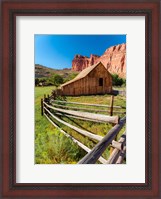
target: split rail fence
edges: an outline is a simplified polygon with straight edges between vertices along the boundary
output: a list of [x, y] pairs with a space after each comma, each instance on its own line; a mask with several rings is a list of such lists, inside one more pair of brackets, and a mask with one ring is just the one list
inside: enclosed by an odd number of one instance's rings
[[[111, 98], [110, 105], [94, 104], [85, 103], [71, 102], [56, 100], [48, 96], [44, 95], [44, 99], [41, 99], [41, 115], [44, 115], [52, 125], [59, 129], [63, 134], [69, 138], [74, 142], [80, 147], [88, 153], [77, 163], [80, 164], [94, 164], [98, 161], [104, 164], [121, 164], [126, 156], [126, 132], [124, 132], [118, 141], [115, 140], [118, 134], [126, 123], [126, 116], [124, 116], [120, 119], [118, 115], [112, 115], [117, 113], [125, 115], [126, 111], [121, 111], [122, 107], [113, 105], [114, 98], [112, 95]], [[107, 133], [104, 137], [92, 133], [86, 130], [77, 127], [61, 119], [60, 116], [64, 116], [68, 118], [72, 118], [80, 120], [96, 122], [103, 123], [112, 123], [113, 127]], [[94, 140], [98, 142], [92, 150], [60, 128], [54, 121], [56, 121], [66, 126], [80, 134]], [[109, 145], [112, 149], [110, 155], [110, 156], [107, 160], [102, 157], [103, 153]], [[95, 107], [94, 109], [88, 108], [76, 107], [77, 105]], [[102, 107], [108, 110], [104, 110], [96, 109], [96, 107], [98, 108]], [[99, 114], [106, 111], [110, 115]], [[113, 110], [116, 109], [116, 111]]]

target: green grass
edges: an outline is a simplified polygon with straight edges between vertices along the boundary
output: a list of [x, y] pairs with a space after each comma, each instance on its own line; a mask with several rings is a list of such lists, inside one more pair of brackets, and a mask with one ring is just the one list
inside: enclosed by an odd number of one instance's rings
[[42, 99], [44, 94], [51, 94], [51, 91], [55, 88], [53, 87], [36, 87], [35, 90], [35, 163], [38, 164], [58, 164], [73, 163], [73, 164], [78, 162], [80, 158], [82, 158], [86, 153], [68, 138], [61, 133], [47, 120], [45, 116], [41, 116], [41, 108], [40, 104], [41, 100]]
[[[68, 138], [66, 137], [47, 120], [45, 116], [41, 116], [41, 111], [40, 102], [44, 94], [50, 94], [54, 87], [36, 87], [35, 90], [35, 164], [74, 164], [78, 162], [86, 153], [84, 150], [79, 147]], [[112, 124], [107, 124], [88, 122], [71, 118], [60, 117], [65, 121], [78, 127], [98, 135], [105, 136], [112, 127]], [[105, 104], [110, 105], [110, 95], [96, 95], [94, 96], [67, 97], [67, 101], [78, 102], [90, 103], [99, 104]], [[84, 136], [79, 134], [75, 131], [66, 126], [54, 121], [58, 125], [66, 132], [74, 137], [82, 143], [88, 147], [92, 149], [96, 145], [97, 141], [91, 140]], [[114, 105], [126, 107], [126, 102], [125, 97], [121, 96], [115, 96], [114, 99]], [[104, 158], [108, 159], [109, 155], [109, 148], [107, 148], [103, 155]], [[119, 138], [125, 129], [125, 126], [119, 134], [118, 137]], [[106, 108], [102, 108], [102, 110], [106, 110]], [[120, 117], [124, 116], [120, 113]], [[82, 107], [81, 105], [78, 107]], [[121, 109], [124, 110], [126, 109]], [[103, 113], [106, 114], [108, 113]]]
[[[110, 99], [111, 95], [107, 95], [107, 94], [105, 95], [95, 95], [87, 96], [71, 97], [67, 97], [67, 101], [75, 102], [86, 103], [101, 104], [110, 105]], [[126, 108], [126, 100], [125, 96], [124, 96], [119, 95], [114, 97], [114, 106], [121, 106]], [[93, 109], [97, 109], [97, 108], [98, 107], [94, 107]], [[102, 110], [105, 109], [104, 110], [107, 108], [101, 108]], [[74, 106], [76, 105], [72, 105], [70, 106]], [[99, 110], [100, 108], [99, 106], [98, 108]], [[80, 107], [82, 106], [77, 106]]]

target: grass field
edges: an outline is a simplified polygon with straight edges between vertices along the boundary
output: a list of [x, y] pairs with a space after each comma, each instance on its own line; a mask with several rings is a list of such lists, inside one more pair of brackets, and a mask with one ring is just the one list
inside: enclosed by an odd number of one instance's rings
[[[79, 147], [68, 138], [65, 137], [59, 130], [52, 126], [50, 122], [46, 118], [45, 116], [41, 116], [41, 111], [40, 102], [44, 94], [50, 94], [54, 87], [36, 87], [35, 90], [35, 164], [74, 164], [78, 162], [86, 153], [84, 150]], [[112, 128], [112, 124], [103, 124], [90, 122], [86, 122], [75, 119], [61, 117], [63, 120], [68, 122], [73, 125], [99, 135], [104, 136], [106, 135], [108, 131]], [[71, 97], [67, 97], [67, 101], [80, 102], [100, 104], [105, 104], [109, 105], [110, 101], [110, 95], [97, 95], [95, 96], [91, 96]], [[93, 140], [90, 140], [86, 137], [83, 136], [63, 125], [57, 123], [61, 128], [81, 142], [90, 148], [94, 147], [97, 142]], [[121, 96], [116, 96], [114, 100], [114, 105], [126, 107], [126, 101], [125, 97]], [[109, 148], [103, 153], [103, 157], [107, 159], [109, 156]], [[118, 134], [118, 139], [125, 129], [125, 128]], [[121, 118], [124, 115], [120, 115]]]

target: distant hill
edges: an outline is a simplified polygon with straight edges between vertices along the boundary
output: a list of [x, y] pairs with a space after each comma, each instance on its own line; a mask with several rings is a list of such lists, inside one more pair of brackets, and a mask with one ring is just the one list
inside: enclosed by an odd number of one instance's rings
[[79, 73], [71, 70], [72, 69], [65, 68], [61, 70], [49, 68], [45, 66], [37, 64], [35, 64], [35, 78], [39, 78], [50, 77], [55, 74], [59, 74], [60, 75], [64, 78], [66, 79], [73, 74], [77, 74]]

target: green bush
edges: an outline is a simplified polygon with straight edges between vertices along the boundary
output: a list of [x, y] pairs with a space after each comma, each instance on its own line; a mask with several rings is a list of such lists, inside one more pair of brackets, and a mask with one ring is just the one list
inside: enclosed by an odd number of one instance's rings
[[36, 138], [35, 145], [36, 143], [36, 163], [39, 164], [66, 164], [66, 163], [70, 164], [74, 164], [78, 162], [80, 158], [82, 158], [85, 154], [84, 150], [82, 149], [69, 138], [68, 138], [62, 133], [57, 129], [53, 130], [55, 131], [51, 131], [47, 132], [46, 136], [42, 136], [42, 134], [38, 134]]
[[41, 83], [43, 86], [56, 86], [57, 87], [64, 82], [63, 77], [57, 74], [54, 74], [54, 75], [50, 77], [36, 78], [35, 79], [35, 86], [37, 86]]
[[64, 82], [63, 77], [57, 74], [56, 74], [52, 76], [51, 79], [53, 83], [53, 85], [57, 87], [63, 83]]
[[65, 82], [69, 81], [75, 78], [78, 74], [76, 73], [72, 73], [68, 75], [68, 77], [64, 79], [64, 83]]
[[121, 78], [116, 74], [112, 74], [112, 78], [113, 86], [119, 86], [126, 85], [126, 79]]
[[35, 78], [35, 86], [38, 86], [40, 82], [39, 79], [40, 78]]

